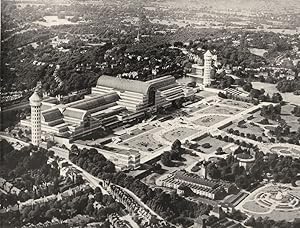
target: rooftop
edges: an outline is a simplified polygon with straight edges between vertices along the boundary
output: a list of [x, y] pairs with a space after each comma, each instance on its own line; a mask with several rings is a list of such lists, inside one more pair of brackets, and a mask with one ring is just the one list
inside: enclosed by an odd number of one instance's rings
[[30, 102], [41, 102], [42, 100], [42, 99], [39, 95], [37, 91], [36, 91], [31, 95], [30, 99], [29, 97]]
[[213, 188], [217, 187], [219, 185], [215, 182], [207, 179], [205, 179], [195, 174], [190, 173], [182, 171], [177, 171], [174, 176], [175, 178], [189, 182], [208, 187]]
[[113, 88], [120, 91], [128, 91], [142, 94], [146, 95], [152, 86], [158, 88], [167, 84], [173, 83], [177, 82], [173, 76], [166, 76], [158, 78], [145, 82], [134, 80], [120, 78], [109, 76], [103, 75], [101, 76], [100, 76], [97, 82], [97, 86], [102, 86], [106, 87]]
[[251, 159], [254, 157], [252, 155], [245, 153], [238, 153], [240, 154], [236, 154], [236, 157], [240, 159]]
[[119, 100], [119, 95], [118, 97], [117, 93], [109, 93], [111, 94], [100, 95], [85, 99], [81, 100], [80, 100], [69, 105], [69, 107], [85, 110], [90, 110], [103, 105], [108, 104], [115, 102]]
[[42, 119], [43, 117], [45, 122], [50, 122], [55, 120], [62, 119], [63, 117], [62, 113], [60, 112], [58, 108], [53, 108], [55, 109], [49, 109], [45, 111], [42, 112]]

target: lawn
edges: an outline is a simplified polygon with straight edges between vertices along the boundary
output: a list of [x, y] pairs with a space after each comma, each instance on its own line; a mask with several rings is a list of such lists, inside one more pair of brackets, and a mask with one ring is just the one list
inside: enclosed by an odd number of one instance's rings
[[[197, 142], [200, 145], [197, 148], [202, 150], [204, 153], [209, 154], [214, 153], [218, 147], [223, 147], [229, 144], [230, 143], [226, 142], [208, 136], [200, 140], [194, 139], [193, 141]], [[201, 145], [205, 144], [203, 143], [208, 143], [212, 146], [209, 148], [203, 148]]]
[[198, 96], [205, 98], [213, 96], [216, 96], [217, 94], [212, 92], [206, 91], [202, 90], [204, 91], [201, 91], [195, 94]]
[[269, 208], [266, 208], [261, 206], [257, 203], [254, 201], [249, 201], [245, 203], [245, 205], [244, 203], [242, 207], [247, 210], [258, 213], [263, 213], [269, 211]]
[[120, 145], [127, 146], [127, 147], [132, 148], [143, 151], [147, 151], [151, 152], [162, 148], [166, 146], [161, 142], [156, 141], [153, 137], [153, 134], [161, 129], [159, 128], [158, 128], [154, 131], [148, 132], [144, 134], [138, 135], [140, 136], [134, 137], [129, 139], [124, 142], [120, 143]]
[[176, 129], [173, 129], [163, 134], [162, 137], [171, 142], [175, 141], [177, 139], [181, 140], [191, 135], [196, 133], [197, 131], [197, 130], [189, 128], [184, 127], [180, 127]]
[[194, 123], [194, 124], [203, 126], [208, 127], [209, 127], [229, 117], [227, 116], [215, 115], [211, 115], [209, 116], [204, 116], [199, 118], [192, 122]]
[[[297, 131], [300, 126], [299, 120], [298, 122], [299, 117], [294, 116], [291, 112], [294, 108], [294, 106], [290, 105], [284, 105], [286, 106], [282, 106], [281, 113], [281, 118], [285, 120], [288, 125], [291, 126], [291, 131]], [[300, 96], [299, 99], [300, 101]]]
[[241, 110], [237, 108], [231, 107], [233, 108], [225, 106], [214, 105], [210, 107], [201, 111], [199, 111], [199, 113], [208, 114], [221, 114], [219, 115], [225, 114], [229, 115], [236, 114], [242, 111], [243, 110]]
[[204, 104], [201, 103], [201, 104], [194, 105], [194, 104], [186, 106], [186, 107], [181, 110], [183, 110], [191, 114], [194, 114], [192, 113], [197, 112], [202, 109], [209, 107], [208, 105]]
[[292, 221], [296, 218], [300, 218], [300, 210], [290, 211], [284, 211], [274, 210], [270, 213], [266, 215], [269, 217], [269, 218], [274, 220], [277, 221], [283, 220], [288, 221]]
[[248, 134], [254, 134], [256, 137], [261, 136], [263, 140], [269, 142], [268, 137], [262, 135], [263, 132], [264, 134], [264, 129], [258, 126], [252, 125], [250, 123], [246, 123], [242, 126], [246, 126], [244, 127], [238, 127], [238, 121], [235, 121], [233, 124], [224, 129], [226, 131], [231, 128], [234, 130], [238, 130], [240, 133], [244, 133], [246, 138], [247, 133]]
[[233, 106], [240, 108], [245, 109], [252, 107], [253, 107], [253, 104], [245, 102], [239, 101], [228, 99], [223, 99], [221, 102], [221, 103], [226, 105]]
[[[272, 84], [259, 82], [252, 82], [253, 88], [258, 89], [259, 89], [263, 88], [266, 92], [267, 93], [271, 95], [274, 93], [275, 93], [279, 92], [276, 87], [276, 84]], [[281, 93], [283, 100], [294, 104], [300, 104], [300, 96], [295, 95], [292, 93]]]

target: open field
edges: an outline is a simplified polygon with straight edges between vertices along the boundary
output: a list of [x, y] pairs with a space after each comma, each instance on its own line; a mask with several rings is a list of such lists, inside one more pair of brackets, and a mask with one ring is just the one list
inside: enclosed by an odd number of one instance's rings
[[211, 115], [209, 116], [204, 116], [199, 118], [192, 122], [194, 123], [194, 124], [203, 126], [208, 127], [209, 127], [229, 117], [227, 116], [215, 115]]
[[253, 48], [249, 48], [249, 51], [253, 54], [263, 57], [266, 52], [269, 52], [265, 49]]
[[52, 26], [63, 25], [71, 25], [76, 24], [78, 23], [74, 23], [68, 20], [68, 18], [72, 18], [71, 17], [67, 17], [67, 19], [58, 18], [58, 16], [46, 16], [42, 19], [44, 19], [44, 21], [36, 21], [35, 23], [40, 25], [48, 27]]
[[225, 114], [229, 115], [236, 114], [242, 111], [243, 110], [241, 110], [237, 108], [231, 107], [233, 108], [225, 106], [214, 105], [210, 107], [201, 111], [199, 111], [199, 113], [206, 114], [221, 114], [219, 115]]
[[171, 142], [175, 141], [177, 139], [181, 140], [191, 135], [196, 133], [197, 131], [197, 130], [189, 128], [184, 127], [180, 127], [176, 129], [173, 129], [163, 134], [162, 137]]

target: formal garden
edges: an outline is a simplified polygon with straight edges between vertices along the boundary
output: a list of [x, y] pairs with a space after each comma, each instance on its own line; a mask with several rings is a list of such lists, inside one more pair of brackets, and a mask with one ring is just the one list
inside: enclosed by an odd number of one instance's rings
[[268, 185], [267, 187], [263, 187], [257, 190], [240, 205], [242, 210], [246, 213], [255, 217], [263, 216], [277, 221], [282, 220], [291, 221], [295, 218], [300, 216], [300, 201], [299, 188], [293, 187], [289, 187], [282, 185]]

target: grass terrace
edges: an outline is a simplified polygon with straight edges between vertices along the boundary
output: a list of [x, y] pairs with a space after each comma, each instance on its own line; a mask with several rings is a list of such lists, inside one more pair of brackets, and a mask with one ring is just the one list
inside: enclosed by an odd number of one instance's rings
[[250, 202], [246, 202], [243, 206], [244, 209], [250, 212], [265, 213], [269, 211], [269, 209], [261, 206], [254, 201], [248, 201]]
[[199, 118], [192, 122], [194, 123], [194, 124], [203, 126], [208, 127], [209, 127], [227, 118], [228, 118], [228, 116], [214, 115], [206, 115], [208, 116], [204, 116]]
[[162, 137], [171, 142], [175, 141], [177, 139], [181, 140], [191, 135], [196, 133], [197, 131], [197, 130], [189, 128], [184, 127], [180, 127], [176, 129], [173, 129], [163, 134]]
[[159, 128], [158, 128], [154, 131], [148, 132], [144, 134], [141, 134], [135, 137], [133, 137], [119, 144], [125, 146], [132, 148], [143, 151], [148, 151], [150, 152], [155, 151], [161, 148], [167, 146], [160, 142], [156, 141], [153, 137], [153, 134], [161, 129]]
[[221, 102], [221, 103], [226, 105], [233, 106], [243, 109], [246, 109], [254, 106], [253, 104], [241, 101], [239, 101], [228, 99], [223, 99]]
[[188, 113], [192, 114], [192, 113], [200, 111], [202, 109], [209, 107], [208, 105], [204, 104], [196, 104], [198, 105], [191, 104], [193, 105], [189, 105], [182, 110], [184, 110]]
[[229, 115], [233, 115], [238, 113], [242, 111], [242, 110], [237, 108], [224, 106], [214, 105], [210, 107], [199, 112], [199, 113], [206, 114], [218, 114], [223, 115], [221, 114]]

